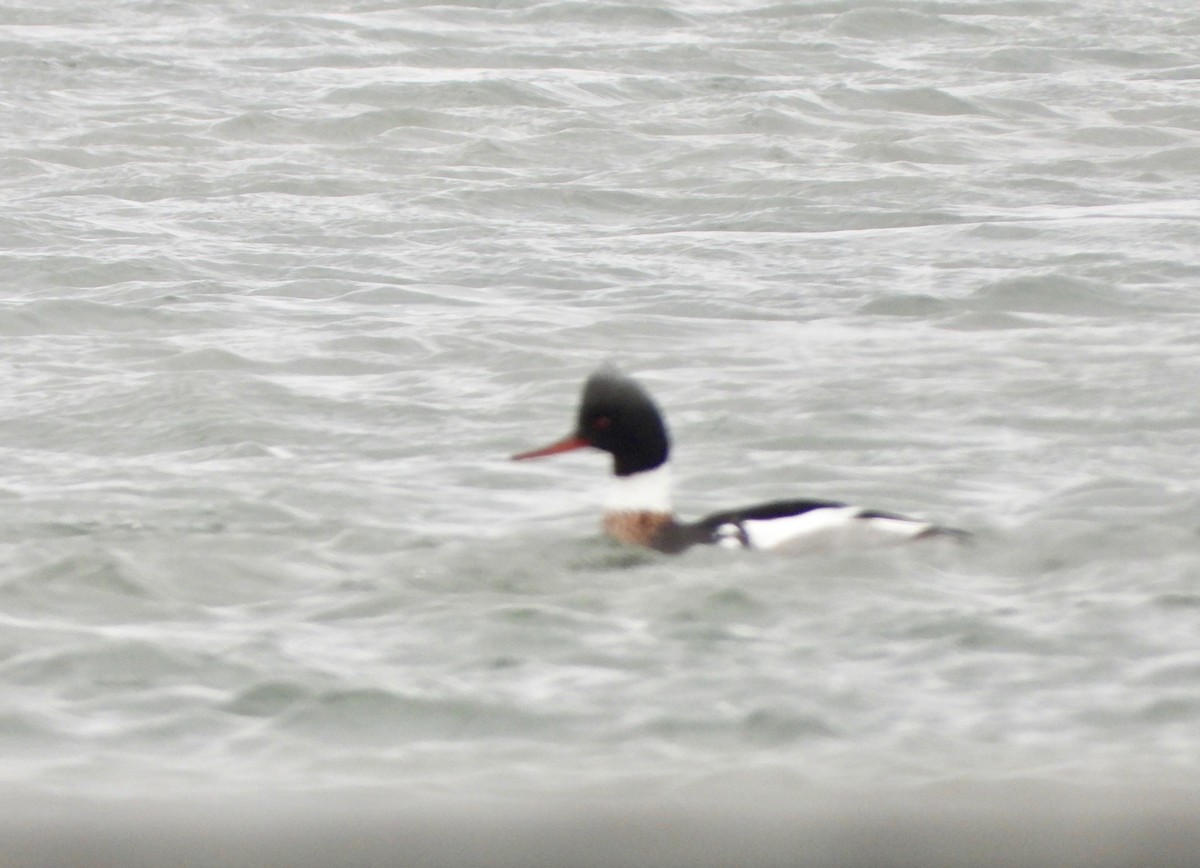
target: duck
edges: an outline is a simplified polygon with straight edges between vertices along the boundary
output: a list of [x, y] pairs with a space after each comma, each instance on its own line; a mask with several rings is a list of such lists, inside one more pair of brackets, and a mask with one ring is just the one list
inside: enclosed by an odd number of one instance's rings
[[699, 545], [731, 549], [805, 552], [864, 549], [938, 538], [966, 539], [968, 532], [891, 512], [820, 499], [782, 499], [713, 513], [694, 521], [679, 521], [672, 508], [669, 459], [672, 445], [663, 414], [643, 385], [611, 364], [605, 364], [585, 380], [573, 430], [565, 437], [545, 446], [510, 456], [515, 462], [536, 459], [582, 449], [595, 449], [611, 455], [613, 482], [605, 505], [602, 524], [604, 532], [618, 542], [675, 555]]

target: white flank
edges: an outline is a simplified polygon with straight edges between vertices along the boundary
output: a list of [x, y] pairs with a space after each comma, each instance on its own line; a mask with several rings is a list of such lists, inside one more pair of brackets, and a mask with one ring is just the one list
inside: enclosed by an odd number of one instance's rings
[[879, 518], [861, 518], [862, 509], [858, 507], [829, 507], [811, 510], [798, 515], [766, 520], [750, 520], [743, 523], [751, 548], [821, 551], [840, 549], [848, 550], [900, 543], [912, 539], [931, 527], [928, 523], [901, 519]]
[[664, 464], [655, 469], [623, 477], [614, 477], [605, 506], [606, 512], [637, 512], [670, 513], [671, 509], [669, 465]]

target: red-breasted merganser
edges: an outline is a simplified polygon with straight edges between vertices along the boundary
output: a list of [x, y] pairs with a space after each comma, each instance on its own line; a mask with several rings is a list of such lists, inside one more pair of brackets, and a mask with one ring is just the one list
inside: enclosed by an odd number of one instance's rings
[[812, 500], [781, 500], [713, 514], [691, 523], [677, 521], [671, 507], [668, 463], [670, 442], [662, 414], [647, 392], [635, 381], [608, 364], [591, 375], [584, 385], [575, 431], [563, 439], [542, 448], [512, 456], [513, 460], [533, 459], [591, 446], [613, 456], [614, 485], [602, 520], [605, 532], [618, 541], [675, 554], [695, 545], [715, 545], [727, 548], [813, 550], [848, 549], [892, 544], [937, 536], [965, 537], [965, 532], [890, 513], [865, 509], [834, 501]]

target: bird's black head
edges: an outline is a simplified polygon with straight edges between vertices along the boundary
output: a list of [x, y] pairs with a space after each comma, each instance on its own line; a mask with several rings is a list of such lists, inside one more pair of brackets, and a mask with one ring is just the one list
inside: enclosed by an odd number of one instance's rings
[[610, 365], [605, 365], [590, 376], [585, 384], [579, 408], [575, 431], [560, 441], [538, 449], [513, 456], [515, 461], [546, 456], [589, 446], [610, 453], [613, 457], [614, 475], [625, 476], [657, 468], [666, 462], [669, 452], [669, 438], [661, 414], [651, 398], [639, 384]]
[[610, 453], [614, 460], [614, 473], [620, 477], [656, 468], [667, 460], [669, 452], [669, 438], [661, 413], [647, 392], [634, 380], [607, 364], [591, 375], [585, 384], [578, 413], [576, 435], [593, 447]]

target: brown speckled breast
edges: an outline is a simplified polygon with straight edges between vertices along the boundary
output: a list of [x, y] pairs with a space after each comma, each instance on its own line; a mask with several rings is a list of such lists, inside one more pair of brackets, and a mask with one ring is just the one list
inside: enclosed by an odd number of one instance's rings
[[603, 528], [606, 534], [623, 543], [654, 548], [658, 539], [675, 522], [671, 513], [638, 511], [606, 512], [603, 519]]

